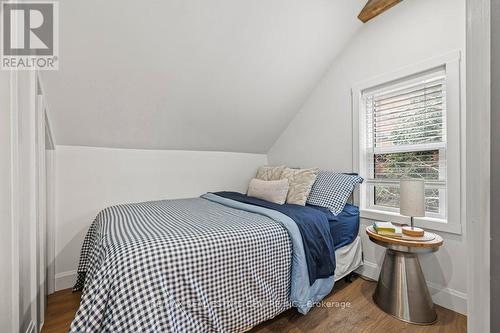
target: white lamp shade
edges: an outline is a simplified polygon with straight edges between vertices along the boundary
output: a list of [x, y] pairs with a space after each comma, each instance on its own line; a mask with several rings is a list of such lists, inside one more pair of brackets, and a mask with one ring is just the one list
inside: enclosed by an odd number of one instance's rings
[[425, 216], [425, 209], [424, 186], [424, 181], [416, 179], [406, 179], [400, 181], [400, 214], [402, 215], [414, 217], [421, 217]]

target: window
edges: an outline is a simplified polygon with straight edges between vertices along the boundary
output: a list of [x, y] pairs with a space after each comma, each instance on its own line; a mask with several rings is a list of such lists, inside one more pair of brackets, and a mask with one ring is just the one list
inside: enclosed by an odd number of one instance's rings
[[360, 187], [359, 202], [362, 217], [383, 220], [390, 220], [403, 223], [408, 222], [408, 218], [399, 215], [399, 180], [403, 178], [417, 178], [425, 180], [426, 217], [415, 219], [416, 224], [430, 229], [461, 233], [461, 200], [462, 196], [461, 177], [461, 140], [462, 134], [460, 122], [461, 109], [460, 92], [460, 54], [456, 52], [439, 59], [435, 59], [388, 74], [358, 85], [353, 88], [353, 164], [357, 172], [366, 179]]
[[410, 78], [363, 91], [361, 97], [364, 108], [366, 123], [366, 136], [365, 147], [367, 163], [366, 178], [367, 189], [365, 193], [368, 208], [386, 211], [398, 211], [399, 203], [399, 179], [404, 178], [417, 178], [425, 180], [426, 214], [438, 218], [446, 218], [445, 206], [446, 186], [446, 93], [445, 74], [443, 68]]

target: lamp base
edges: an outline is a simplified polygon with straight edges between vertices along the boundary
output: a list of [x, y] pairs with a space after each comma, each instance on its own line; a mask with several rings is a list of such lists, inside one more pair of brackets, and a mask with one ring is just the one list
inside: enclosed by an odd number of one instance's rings
[[402, 233], [405, 235], [413, 237], [423, 237], [424, 235], [424, 230], [420, 228], [416, 227], [412, 227], [404, 226], [406, 227], [402, 227]]

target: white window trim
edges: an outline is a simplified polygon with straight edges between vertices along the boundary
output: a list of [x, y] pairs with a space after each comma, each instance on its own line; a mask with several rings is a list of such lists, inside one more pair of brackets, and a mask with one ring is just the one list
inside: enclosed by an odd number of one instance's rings
[[[421, 218], [414, 218], [415, 224], [423, 228], [457, 234], [462, 234], [462, 225], [461, 221], [462, 213], [461, 199], [462, 195], [462, 167], [461, 159], [462, 133], [461, 82], [460, 67], [461, 58], [460, 51], [455, 51], [448, 54], [397, 70], [360, 83], [353, 86], [352, 90], [353, 144], [353, 171], [359, 173], [362, 177], [365, 169], [363, 154], [365, 149], [360, 149], [360, 136], [367, 132], [363, 114], [360, 116], [362, 91], [387, 83], [409, 77], [440, 67], [444, 66], [446, 73], [446, 82], [447, 92], [446, 96], [447, 110], [446, 124], [447, 128], [447, 193], [446, 199], [447, 211], [447, 219], [438, 219], [429, 217]], [[360, 205], [360, 217], [377, 220], [388, 220], [399, 223], [409, 223], [409, 217], [403, 216], [398, 213], [371, 209], [366, 209], [365, 196], [356, 192], [354, 201]], [[361, 194], [366, 190], [367, 184], [363, 183], [360, 187]]]

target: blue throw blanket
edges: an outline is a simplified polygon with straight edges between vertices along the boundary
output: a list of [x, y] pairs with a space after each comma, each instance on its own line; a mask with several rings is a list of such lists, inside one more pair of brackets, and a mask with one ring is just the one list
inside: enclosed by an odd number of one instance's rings
[[251, 197], [235, 192], [216, 192], [215, 194], [221, 197], [248, 204], [250, 204], [275, 210], [290, 217], [298, 226], [302, 239], [308, 270], [310, 286], [318, 279], [327, 278], [333, 275], [336, 267], [334, 246], [334, 242], [331, 233], [328, 218], [326, 214], [320, 210], [309, 207], [290, 204], [281, 205]]

